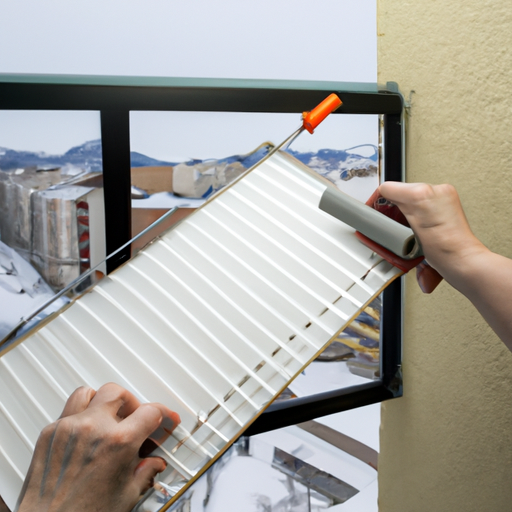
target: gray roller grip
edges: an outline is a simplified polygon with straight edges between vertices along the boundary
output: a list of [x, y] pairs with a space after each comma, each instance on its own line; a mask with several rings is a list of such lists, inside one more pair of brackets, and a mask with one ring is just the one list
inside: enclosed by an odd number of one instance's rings
[[411, 259], [422, 255], [421, 247], [412, 230], [346, 194], [334, 188], [327, 188], [320, 199], [319, 208], [345, 223], [393, 253], [405, 259]]

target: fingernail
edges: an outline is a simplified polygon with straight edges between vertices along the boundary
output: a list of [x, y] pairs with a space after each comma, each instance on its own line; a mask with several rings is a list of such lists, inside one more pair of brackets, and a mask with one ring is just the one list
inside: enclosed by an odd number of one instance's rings
[[158, 424], [160, 425], [162, 422], [164, 418], [164, 416], [160, 408], [151, 403], [146, 403], [148, 404], [142, 404], [143, 407], [149, 407], [151, 408], [158, 413]]

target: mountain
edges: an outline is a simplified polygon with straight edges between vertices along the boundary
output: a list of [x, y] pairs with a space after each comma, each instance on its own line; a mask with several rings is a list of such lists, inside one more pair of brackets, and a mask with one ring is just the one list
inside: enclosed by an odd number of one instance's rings
[[[289, 149], [287, 151], [297, 159], [334, 183], [340, 180], [347, 181], [355, 177], [362, 177], [373, 176], [377, 174], [377, 148], [372, 145], [364, 145], [344, 150], [322, 149], [316, 152], [300, 152]], [[360, 147], [373, 148], [373, 154], [369, 157], [358, 154], [355, 151]]]
[[89, 171], [102, 171], [102, 163], [101, 140], [93, 140], [72, 148], [62, 155], [52, 155], [42, 152], [18, 151], [6, 148], [0, 148], [0, 170], [7, 170], [31, 167], [43, 168], [52, 167], [77, 167]]
[[[290, 154], [336, 184], [340, 180], [347, 181], [355, 177], [373, 176], [377, 174], [377, 148], [371, 144], [364, 147], [373, 149], [373, 154], [369, 157], [357, 154], [358, 147], [345, 150], [322, 149], [316, 152], [300, 152], [289, 149]], [[102, 158], [101, 139], [88, 141], [81, 145], [72, 148], [62, 155], [50, 155], [43, 152], [18, 151], [0, 147], [0, 170], [7, 170], [31, 167], [76, 167], [90, 171], [102, 171]], [[238, 161], [247, 169], [262, 158], [268, 151], [270, 147], [264, 143], [249, 155], [236, 155], [217, 160], [216, 163], [232, 163]], [[131, 167], [156, 166], [175, 166], [175, 163], [158, 160], [137, 152], [131, 152]], [[191, 165], [200, 161], [185, 162]]]
[[174, 166], [178, 164], [174, 163], [159, 160], [152, 158], [140, 153], [131, 151], [130, 155], [131, 167], [135, 167], [158, 166]]

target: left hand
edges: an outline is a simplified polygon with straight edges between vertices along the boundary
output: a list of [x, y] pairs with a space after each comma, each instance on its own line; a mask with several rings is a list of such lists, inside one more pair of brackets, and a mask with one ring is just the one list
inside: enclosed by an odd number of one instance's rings
[[161, 404], [141, 404], [130, 392], [115, 384], [111, 383], [103, 386], [96, 392], [89, 388], [79, 388], [70, 396], [59, 419], [43, 429], [36, 446], [31, 464], [19, 500], [19, 512], [67, 512], [74, 510], [93, 512], [104, 510], [111, 512], [127, 512], [133, 508], [142, 493], [149, 489], [156, 474], [164, 470], [167, 464], [161, 458], [140, 456], [139, 451], [147, 439], [156, 436], [159, 443], [166, 439], [179, 422], [179, 416]]

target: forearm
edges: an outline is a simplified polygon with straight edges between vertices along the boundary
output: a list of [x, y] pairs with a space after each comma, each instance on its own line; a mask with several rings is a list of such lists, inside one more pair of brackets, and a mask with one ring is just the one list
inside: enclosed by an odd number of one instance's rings
[[406, 217], [422, 244], [427, 262], [442, 275], [445, 280], [467, 297], [512, 352], [512, 260], [492, 252], [479, 241], [472, 232], [466, 218], [456, 190], [450, 185], [409, 184], [393, 182], [386, 182], [379, 187], [381, 194], [399, 207]]
[[512, 260], [485, 249], [458, 265], [452, 265], [449, 270], [443, 276], [451, 285], [466, 296], [472, 303], [494, 331], [512, 352], [512, 316], [511, 312], [512, 290]]

